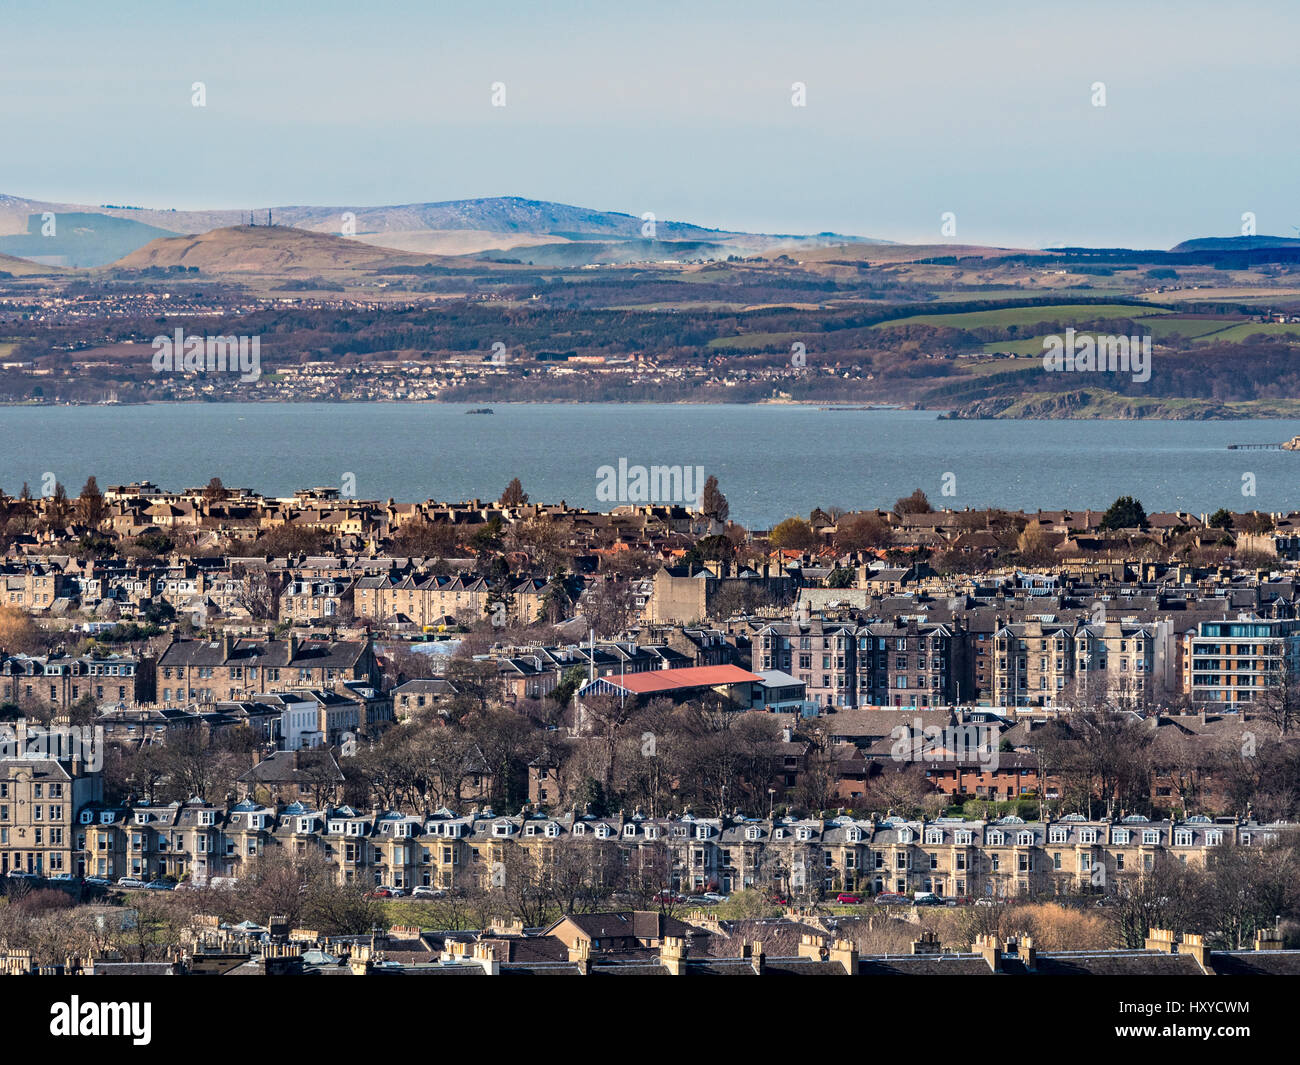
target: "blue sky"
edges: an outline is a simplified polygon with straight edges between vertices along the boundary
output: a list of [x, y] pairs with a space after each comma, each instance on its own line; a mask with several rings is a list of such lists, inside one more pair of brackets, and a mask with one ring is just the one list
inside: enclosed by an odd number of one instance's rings
[[[1238, 233], [1242, 211], [1256, 212], [1260, 232], [1296, 236], [1300, 67], [1295, 55], [1300, 6], [1284, 3], [1004, 4], [916, 0], [896, 4], [816, 2], [676, 3], [341, 3], [5, 2], [0, 26], [0, 192], [59, 201], [193, 208], [295, 204], [364, 205], [513, 194], [720, 227], [777, 232], [834, 231], [906, 241], [939, 241], [942, 213], [956, 213], [958, 241], [1038, 246], [1066, 243], [1163, 247], [1191, 236]], [[191, 107], [192, 82], [206, 82], [207, 107]], [[807, 107], [791, 107], [791, 84], [807, 85]], [[507, 107], [491, 107], [493, 82], [505, 82]], [[1092, 106], [1092, 84], [1105, 82], [1106, 107]]]

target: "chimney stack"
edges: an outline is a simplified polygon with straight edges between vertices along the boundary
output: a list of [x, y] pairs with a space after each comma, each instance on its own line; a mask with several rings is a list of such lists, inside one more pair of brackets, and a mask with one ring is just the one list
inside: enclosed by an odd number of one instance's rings
[[687, 950], [684, 940], [678, 937], [666, 936], [662, 941], [660, 952], [660, 964], [667, 969], [669, 974], [675, 976], [684, 975]]

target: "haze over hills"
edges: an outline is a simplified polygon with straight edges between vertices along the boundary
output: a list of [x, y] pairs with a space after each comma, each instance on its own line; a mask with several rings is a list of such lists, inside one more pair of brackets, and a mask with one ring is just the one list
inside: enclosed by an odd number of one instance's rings
[[[118, 205], [75, 205], [0, 195], [0, 251], [76, 266], [105, 266], [165, 233], [195, 234], [209, 231], [267, 221], [304, 230], [351, 237], [360, 242], [408, 252], [441, 255], [474, 255], [491, 252], [502, 258], [518, 247], [548, 245], [550, 250], [534, 258], [567, 263], [625, 261], [638, 256], [622, 244], [646, 251], [645, 220], [639, 216], [514, 197], [498, 197], [391, 206], [283, 206], [233, 210], [181, 211]], [[761, 253], [777, 246], [806, 247], [861, 243], [885, 243], [866, 238], [827, 233], [812, 235], [754, 234], [711, 229], [689, 223], [655, 219], [652, 239], [669, 244], [685, 241], [692, 258]], [[55, 216], [59, 231], [51, 238], [41, 235], [41, 218], [49, 212]], [[660, 258], [677, 258], [682, 248], [653, 253]], [[585, 245], [583, 249], [553, 250], [567, 244]]]

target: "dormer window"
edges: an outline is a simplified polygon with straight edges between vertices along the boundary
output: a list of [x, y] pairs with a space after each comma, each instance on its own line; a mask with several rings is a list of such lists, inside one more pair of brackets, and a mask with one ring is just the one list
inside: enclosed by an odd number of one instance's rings
[[312, 821], [308, 818], [297, 818], [297, 832], [305, 834], [311, 832], [312, 828]]
[[901, 828], [898, 833], [898, 839], [901, 844], [910, 844], [913, 840], [913, 831], [909, 828]]
[[1022, 831], [1017, 834], [1017, 845], [1022, 846], [1033, 846], [1034, 839], [1032, 831]]
[[749, 841], [758, 841], [761, 837], [761, 830], [757, 827], [750, 827], [745, 830], [745, 838]]
[[572, 834], [575, 836], [581, 836], [585, 835], [587, 827], [585, 824], [577, 823], [572, 827]]
[[1068, 834], [1067, 830], [1062, 827], [1054, 827], [1049, 830], [1049, 841], [1052, 843], [1063, 843], [1067, 842]]
[[860, 843], [862, 838], [862, 831], [855, 827], [853, 828], [849, 828], [846, 832], [846, 840], [850, 843]]
[[559, 836], [559, 825], [553, 822], [549, 822], [545, 825], [544, 832], [545, 836], [553, 838]]
[[81, 824], [91, 824], [93, 821], [93, 812], [88, 810], [80, 812], [79, 820]]
[[969, 846], [972, 842], [972, 833], [968, 830], [959, 830], [955, 832], [955, 843], [958, 845]]
[[111, 824], [113, 820], [113, 815], [110, 811], [105, 811], [100, 813], [100, 824]]
[[992, 846], [999, 846], [1003, 845], [1005, 840], [1004, 833], [995, 830], [988, 833], [987, 840], [988, 844]]
[[1174, 834], [1174, 842], [1175, 846], [1191, 846], [1193, 842], [1193, 832], [1188, 829], [1177, 829]]
[[708, 839], [710, 835], [710, 827], [706, 825], [698, 825], [696, 829], [695, 835], [697, 839]]
[[937, 845], [943, 842], [942, 830], [936, 829], [926, 829], [925, 839], [926, 845]]
[[197, 822], [199, 826], [206, 827], [211, 827], [214, 823], [215, 816], [213, 811], [200, 811], [197, 816]]
[[492, 832], [495, 837], [506, 837], [510, 835], [511, 827], [510, 823], [498, 823], [493, 825]]
[[1221, 830], [1208, 830], [1205, 835], [1205, 841], [1207, 846], [1217, 846], [1222, 845], [1223, 835]]
[[647, 825], [645, 828], [645, 835], [647, 839], [654, 840], [659, 838], [659, 828], [655, 825]]
[[1158, 845], [1160, 841], [1160, 834], [1159, 830], [1143, 830], [1143, 845]]
[[[329, 824], [329, 832], [332, 834], [342, 834], [344, 831], [344, 822], [340, 821], [331, 821]], [[256, 827], [262, 827], [260, 824]]]
[[448, 824], [444, 826], [444, 834], [449, 837], [458, 838], [461, 833], [461, 824]]
[[602, 839], [610, 837], [611, 829], [609, 825], [604, 824], [596, 825], [595, 833], [597, 837]]
[[623, 836], [626, 838], [632, 838], [636, 836], [637, 832], [637, 826], [634, 824], [626, 824], [623, 829]]

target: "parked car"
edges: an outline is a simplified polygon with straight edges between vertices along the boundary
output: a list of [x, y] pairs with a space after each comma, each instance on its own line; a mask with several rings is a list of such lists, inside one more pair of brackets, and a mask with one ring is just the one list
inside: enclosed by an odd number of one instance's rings
[[911, 901], [907, 896], [899, 893], [887, 892], [883, 892], [876, 895], [874, 899], [875, 905], [910, 905]]
[[916, 895], [913, 901], [914, 905], [919, 906], [942, 906], [944, 903], [942, 898], [934, 893], [925, 892]]
[[106, 886], [111, 886], [111, 881], [107, 878], [95, 876], [86, 876], [83, 881], [85, 885]]
[[127, 876], [123, 876], [118, 879], [117, 886], [128, 888], [141, 888], [146, 887], [145, 882], [138, 878]]
[[975, 905], [980, 906], [992, 906], [997, 905], [997, 900], [990, 897], [981, 897], [975, 901]]
[[445, 890], [426, 886], [417, 886], [412, 889], [411, 894], [411, 898], [442, 898], [446, 894]]
[[41, 879], [39, 874], [22, 871], [23, 870], [13, 869], [6, 874], [9, 878], [18, 879]]
[[841, 892], [836, 897], [836, 902], [844, 904], [860, 904], [862, 900], [861, 896], [854, 894]]
[[161, 881], [152, 881], [144, 885], [148, 888], [154, 890], [165, 890], [169, 891], [174, 890], [176, 885], [170, 882]]
[[48, 879], [53, 882], [68, 882], [73, 881], [77, 878], [69, 873], [59, 873], [50, 876]]
[[712, 892], [706, 892], [700, 898], [705, 902], [711, 904], [718, 904], [725, 903], [729, 897], [727, 896]]

